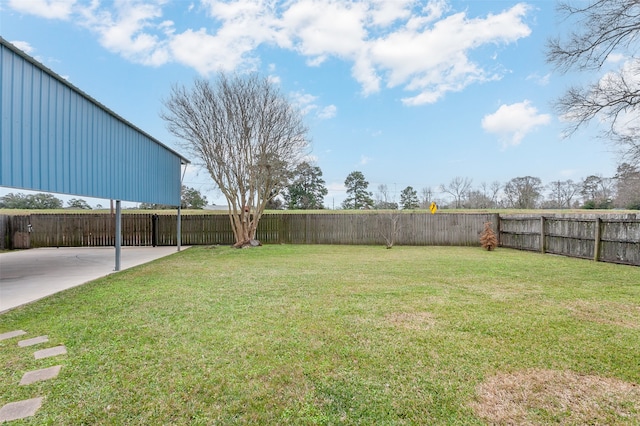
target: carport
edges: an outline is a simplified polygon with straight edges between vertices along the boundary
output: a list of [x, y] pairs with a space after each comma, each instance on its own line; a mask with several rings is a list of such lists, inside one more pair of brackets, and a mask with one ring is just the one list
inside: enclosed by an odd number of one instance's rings
[[0, 37], [0, 186], [21, 189], [115, 200], [115, 271], [121, 270], [121, 201], [142, 202], [176, 206], [178, 211], [177, 230], [177, 249], [180, 250], [180, 209], [182, 176], [189, 160], [121, 117], [19, 49]]
[[[41, 248], [0, 253], [0, 261], [2, 265], [0, 276], [0, 313], [90, 281], [107, 275], [113, 272], [113, 249], [105, 247], [91, 247], [73, 248]], [[155, 248], [143, 247], [123, 247], [122, 270], [127, 269], [175, 253], [175, 247], [164, 246]]]

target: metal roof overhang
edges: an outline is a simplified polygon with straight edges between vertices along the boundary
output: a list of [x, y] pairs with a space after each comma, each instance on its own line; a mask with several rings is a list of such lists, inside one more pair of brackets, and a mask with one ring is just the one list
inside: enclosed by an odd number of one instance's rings
[[180, 206], [181, 166], [190, 163], [187, 159], [106, 107], [51, 70], [0, 37], [0, 186], [109, 199]]
[[180, 213], [182, 166], [191, 163], [187, 159], [115, 113], [30, 56], [0, 37], [0, 186], [116, 200], [116, 238], [115, 271], [120, 270], [121, 221], [120, 200], [178, 206], [178, 252], [180, 248]]

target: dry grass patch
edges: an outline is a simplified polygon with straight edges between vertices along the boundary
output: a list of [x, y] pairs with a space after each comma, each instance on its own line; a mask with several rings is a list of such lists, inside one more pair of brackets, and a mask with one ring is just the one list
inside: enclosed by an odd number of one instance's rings
[[431, 328], [434, 326], [435, 322], [434, 316], [428, 312], [417, 312], [413, 313], [401, 312], [395, 312], [385, 316], [386, 321], [394, 326], [404, 328], [410, 330], [426, 330]]
[[620, 424], [637, 425], [640, 421], [640, 386], [620, 380], [593, 375], [583, 375], [568, 371], [561, 371], [532, 369], [510, 374], [501, 374], [491, 377], [477, 388], [478, 399], [471, 405], [477, 415], [492, 424], [504, 424], [535, 425], [550, 424], [571, 425], [588, 424], [597, 425]]
[[575, 318], [586, 321], [590, 321], [602, 324], [619, 326], [634, 329], [640, 328], [640, 306], [632, 304], [603, 301], [598, 301], [592, 302], [584, 300], [578, 300], [570, 303], [567, 307]]

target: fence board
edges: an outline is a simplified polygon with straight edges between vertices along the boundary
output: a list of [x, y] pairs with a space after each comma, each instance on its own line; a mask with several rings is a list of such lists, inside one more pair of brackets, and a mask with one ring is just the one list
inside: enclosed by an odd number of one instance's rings
[[0, 215], [0, 250], [4, 250], [10, 248], [10, 238], [9, 229], [10, 215]]

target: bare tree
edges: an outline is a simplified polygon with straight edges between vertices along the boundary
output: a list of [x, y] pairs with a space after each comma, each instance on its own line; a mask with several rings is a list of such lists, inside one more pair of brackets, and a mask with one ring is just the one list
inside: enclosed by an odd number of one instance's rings
[[493, 183], [489, 184], [485, 182], [480, 183], [477, 190], [470, 190], [467, 194], [466, 205], [470, 208], [480, 208], [482, 209], [497, 208], [497, 196], [502, 187], [501, 183], [494, 181]]
[[466, 199], [466, 207], [474, 209], [486, 209], [490, 208], [492, 204], [491, 200], [482, 189], [478, 190], [472, 190], [468, 192]]
[[554, 208], [571, 208], [573, 204], [573, 200], [579, 192], [580, 186], [571, 180], [570, 179], [565, 181], [557, 181], [551, 182], [548, 186], [550, 192], [552, 204]]
[[503, 186], [499, 181], [493, 181], [489, 186], [489, 192], [494, 208], [496, 208], [499, 206], [500, 202], [498, 198], [499, 195], [501, 190], [502, 190]]
[[536, 177], [526, 176], [511, 179], [505, 186], [504, 190], [508, 201], [511, 207], [521, 209], [535, 209], [542, 194], [541, 193], [543, 187], [541, 179]]
[[427, 209], [432, 201], [433, 201], [433, 191], [431, 187], [423, 187], [420, 193], [421, 197], [420, 204], [420, 208]]
[[254, 239], [260, 218], [269, 200], [279, 193], [286, 184], [288, 177], [306, 152], [308, 146], [307, 133], [300, 112], [293, 107], [272, 82], [255, 74], [243, 76], [220, 73], [213, 84], [205, 80], [196, 79], [192, 89], [177, 85], [172, 88], [170, 97], [164, 101], [165, 110], [161, 114], [170, 132], [177, 137], [184, 148], [201, 161], [228, 202], [230, 218], [237, 246], [244, 246]]
[[472, 180], [468, 178], [456, 177], [450, 181], [448, 185], [440, 184], [440, 190], [445, 193], [452, 195], [454, 198], [455, 204], [455, 208], [461, 208], [463, 200], [471, 188]]
[[398, 210], [390, 210], [387, 212], [380, 213], [376, 215], [377, 229], [379, 234], [385, 241], [386, 248], [391, 249], [395, 243], [395, 241], [399, 234], [402, 227], [400, 223], [401, 215], [402, 213]]
[[374, 205], [374, 208], [380, 210], [391, 209], [395, 210], [398, 209], [398, 204], [389, 196], [389, 192], [388, 188], [386, 184], [379, 184], [377, 188], [378, 191], [376, 196], [377, 198]]
[[584, 71], [599, 71], [613, 54], [623, 54], [627, 59], [618, 70], [608, 72], [597, 82], [582, 86], [571, 87], [557, 102], [556, 106], [559, 113], [572, 124], [567, 130], [568, 136], [596, 117], [598, 121], [607, 121], [609, 127], [605, 135], [620, 144], [623, 155], [632, 164], [640, 164], [640, 127], [637, 118], [640, 108], [640, 81], [637, 77], [640, 72], [640, 59], [637, 54], [640, 44], [640, 3], [636, 0], [592, 0], [588, 2], [560, 3], [559, 11], [573, 29], [566, 40], [558, 38], [549, 40], [547, 44], [547, 60], [559, 70], [565, 72], [573, 70]]

